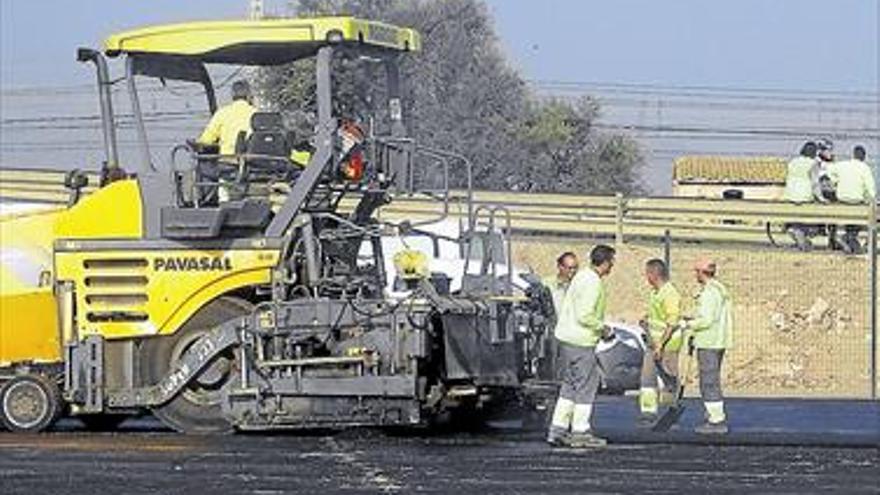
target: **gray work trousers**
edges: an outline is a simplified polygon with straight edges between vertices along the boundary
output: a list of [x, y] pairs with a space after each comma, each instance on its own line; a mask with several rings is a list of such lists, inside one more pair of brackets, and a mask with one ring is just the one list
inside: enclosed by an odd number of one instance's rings
[[558, 362], [561, 385], [559, 394], [560, 398], [570, 400], [576, 404], [592, 404], [595, 399], [600, 382], [600, 371], [594, 347], [587, 347], [577, 346], [558, 341]]
[[[640, 385], [643, 388], [658, 388], [658, 378], [657, 365], [653, 354], [650, 350], [646, 350], [644, 354], [641, 372]], [[679, 355], [678, 351], [662, 351], [661, 363], [666, 372], [675, 377], [678, 377], [678, 367]], [[676, 391], [676, 383], [664, 383], [664, 390], [671, 393]]]
[[723, 400], [721, 384], [721, 368], [725, 350], [723, 349], [697, 349], [697, 357], [699, 369], [699, 377], [701, 397], [704, 402], [717, 402]]

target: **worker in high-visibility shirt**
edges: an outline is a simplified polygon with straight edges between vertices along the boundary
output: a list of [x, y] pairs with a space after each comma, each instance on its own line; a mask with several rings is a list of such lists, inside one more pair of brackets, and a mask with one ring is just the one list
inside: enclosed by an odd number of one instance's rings
[[837, 197], [838, 201], [850, 204], [869, 204], [876, 199], [877, 195], [875, 179], [871, 168], [866, 162], [866, 151], [864, 146], [858, 145], [853, 148], [852, 159], [834, 163], [831, 172], [833, 178], [836, 183]]
[[211, 118], [206, 127], [198, 139], [198, 143], [205, 145], [219, 145], [219, 154], [228, 156], [236, 154], [236, 143], [239, 135], [242, 131], [249, 135], [251, 131], [251, 118], [256, 111], [251, 102], [251, 92], [249, 84], [243, 80], [233, 82], [231, 90], [232, 98], [231, 103], [217, 110]]
[[609, 246], [598, 245], [590, 253], [590, 267], [578, 271], [564, 295], [561, 305], [555, 330], [555, 336], [559, 349], [559, 368], [561, 385], [558, 398], [553, 412], [547, 440], [551, 445], [578, 448], [604, 446], [606, 440], [592, 435], [591, 420], [593, 405], [600, 381], [600, 371], [595, 349], [599, 340], [608, 336], [609, 331], [604, 322], [607, 294], [603, 279], [609, 275], [614, 263], [615, 250]]
[[[834, 162], [830, 167], [830, 172], [832, 179], [836, 184], [837, 198], [839, 202], [850, 204], [870, 204], [876, 200], [876, 184], [874, 175], [869, 165], [865, 163], [866, 151], [862, 145], [854, 146], [852, 160]], [[846, 225], [845, 233], [840, 246], [849, 254], [856, 254], [862, 250], [858, 238], [859, 233], [862, 227], [858, 225]]]
[[563, 297], [578, 269], [579, 264], [578, 259], [575, 253], [569, 251], [563, 253], [556, 259], [557, 273], [542, 280], [543, 285], [547, 287], [551, 294], [553, 300], [554, 308], [558, 315]]
[[799, 156], [793, 159], [787, 164], [786, 173], [784, 195], [784, 200], [796, 203], [808, 203], [814, 201], [813, 191], [814, 181], [813, 177], [818, 163], [817, 152], [818, 154], [818, 147], [816, 143], [812, 141], [808, 141], [802, 146]]
[[[573, 278], [577, 272], [579, 265], [579, 261], [575, 253], [568, 251], [563, 253], [556, 259], [557, 273], [542, 280], [543, 285], [548, 289], [551, 295], [555, 317], [557, 321], [561, 306], [562, 300]], [[547, 340], [549, 365], [551, 370], [557, 370], [558, 348], [557, 342], [552, 338]], [[551, 327], [555, 328], [556, 320]]]
[[[647, 348], [643, 358], [639, 398], [640, 414], [637, 425], [644, 427], [651, 426], [656, 422], [660, 400], [658, 389], [658, 365], [663, 367], [671, 378], [677, 378], [679, 354], [682, 341], [682, 332], [679, 327], [681, 312], [681, 294], [669, 280], [668, 268], [665, 262], [659, 259], [652, 259], [645, 264], [645, 278], [651, 289], [646, 317], [641, 323], [647, 334]], [[670, 398], [678, 383], [663, 383], [664, 399]]]
[[706, 422], [696, 427], [695, 431], [700, 434], [726, 434], [728, 429], [721, 384], [721, 367], [726, 350], [732, 347], [733, 320], [732, 299], [728, 289], [716, 278], [717, 266], [714, 261], [703, 259], [694, 264], [695, 278], [702, 288], [697, 300], [697, 305], [694, 316], [685, 319], [684, 326], [692, 337], [697, 356], [699, 371], [700, 391], [706, 412]]
[[[793, 159], [787, 164], [784, 194], [785, 201], [801, 204], [814, 202], [814, 183], [818, 180], [819, 168], [819, 162], [817, 157], [818, 147], [814, 141], [808, 141], [802, 146], [799, 156]], [[817, 228], [812, 225], [801, 223], [787, 223], [786, 229], [798, 248], [805, 251], [812, 247], [811, 237], [816, 234]]]

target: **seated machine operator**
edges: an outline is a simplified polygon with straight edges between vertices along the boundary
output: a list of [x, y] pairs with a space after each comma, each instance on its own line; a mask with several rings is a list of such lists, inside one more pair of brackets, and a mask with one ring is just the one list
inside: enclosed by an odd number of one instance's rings
[[219, 151], [220, 155], [230, 156], [235, 154], [235, 148], [239, 133], [243, 131], [250, 135], [251, 119], [256, 110], [251, 103], [251, 92], [249, 84], [243, 80], [238, 80], [233, 83], [231, 88], [232, 102], [216, 111], [198, 139], [198, 143], [205, 145], [219, 145]]
[[[237, 154], [236, 146], [239, 139], [239, 135], [243, 132], [247, 138], [252, 132], [252, 117], [258, 110], [253, 106], [250, 86], [246, 80], [239, 80], [234, 82], [231, 89], [232, 97], [231, 103], [217, 110], [198, 139], [198, 143], [204, 145], [219, 145], [219, 155], [227, 157], [231, 157]], [[311, 157], [311, 152], [292, 148], [289, 159], [299, 167], [306, 167]]]
[[[231, 90], [232, 102], [216, 111], [199, 137], [197, 143], [201, 145], [218, 146], [221, 161], [234, 163], [238, 161], [237, 154], [248, 152], [242, 146], [253, 133], [252, 127], [254, 116], [259, 113], [252, 103], [252, 95], [249, 83], [244, 80], [237, 80], [232, 85]], [[291, 148], [289, 158], [296, 167], [304, 167], [311, 157], [311, 153]], [[228, 200], [232, 192], [229, 185], [221, 185], [219, 192], [219, 198], [221, 202]]]

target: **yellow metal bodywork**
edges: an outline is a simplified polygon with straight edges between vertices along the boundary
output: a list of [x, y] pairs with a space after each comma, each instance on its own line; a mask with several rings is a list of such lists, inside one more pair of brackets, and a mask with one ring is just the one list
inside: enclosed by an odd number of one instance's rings
[[117, 239], [134, 239], [142, 237], [141, 199], [136, 180], [127, 180], [114, 183], [91, 194], [70, 208], [57, 208], [35, 212], [6, 215], [0, 218], [0, 367], [21, 361], [44, 362], [56, 362], [61, 360], [61, 343], [57, 314], [57, 307], [52, 284], [54, 277], [53, 247], [56, 240], [63, 238], [80, 239], [112, 238]]
[[[351, 17], [317, 17], [312, 18], [218, 21], [205, 21], [153, 26], [115, 34], [105, 40], [104, 47], [107, 54], [112, 56], [122, 53], [134, 53], [180, 55], [196, 57], [208, 62], [213, 61], [244, 64], [255, 64], [262, 62], [254, 53], [266, 57], [271, 46], [290, 48], [262, 61], [266, 64], [285, 63], [314, 53], [318, 46], [327, 44], [330, 34], [342, 35], [342, 42], [356, 42], [383, 48], [402, 51], [419, 50], [421, 46], [420, 34], [414, 30]], [[246, 49], [248, 45], [255, 47], [252, 51]]]
[[135, 179], [115, 182], [84, 198], [74, 206], [68, 209], [57, 220], [55, 230], [55, 239], [136, 239], [142, 237], [143, 230], [142, 221], [142, 203], [139, 188]]
[[[150, 249], [143, 239], [142, 200], [136, 180], [123, 180], [93, 191], [74, 206], [0, 218], [0, 367], [20, 362], [61, 362], [62, 354], [61, 327], [74, 338], [96, 333], [110, 339], [173, 333], [199, 309], [214, 298], [234, 290], [268, 283], [280, 252], [259, 240], [235, 248], [197, 249], [192, 248]], [[314, 55], [320, 47], [335, 43], [354, 44], [395, 51], [421, 50], [421, 36], [414, 30], [351, 17], [320, 17], [316, 18], [195, 22], [149, 27], [119, 33], [106, 39], [104, 47], [107, 55], [134, 54], [188, 56], [205, 63], [228, 63], [248, 65], [281, 64]], [[65, 291], [72, 290], [72, 301], [66, 295], [61, 306], [75, 308], [60, 322], [55, 283], [65, 283]], [[52, 193], [38, 187], [37, 194]], [[114, 248], [121, 242], [129, 248]]]
[[250, 246], [227, 250], [179, 249], [79, 249], [75, 241], [68, 241], [55, 256], [58, 280], [74, 282], [76, 289], [75, 301], [77, 309], [75, 324], [80, 337], [91, 334], [99, 334], [108, 339], [160, 335], [173, 333], [199, 309], [218, 296], [240, 288], [267, 284], [270, 280], [272, 268], [278, 260], [279, 252], [278, 248], [266, 248], [263, 240], [254, 240]]
[[[238, 243], [235, 247], [202, 249], [184, 246], [162, 249], [150, 248], [143, 238], [141, 197], [136, 180], [125, 180], [101, 188], [71, 207], [33, 213], [10, 215], [0, 218], [0, 367], [19, 362], [60, 362], [62, 358], [62, 327], [72, 328], [69, 338], [81, 338], [90, 334], [99, 334], [108, 339], [139, 337], [174, 333], [200, 308], [216, 297], [234, 290], [268, 283], [280, 253], [277, 247], [270, 247], [261, 239]], [[72, 283], [75, 316], [72, 321], [59, 321], [58, 301], [52, 284], [57, 281]]]
[[18, 362], [50, 363], [61, 361], [61, 346], [54, 295], [50, 287], [26, 292], [21, 291], [0, 296], [0, 366]]

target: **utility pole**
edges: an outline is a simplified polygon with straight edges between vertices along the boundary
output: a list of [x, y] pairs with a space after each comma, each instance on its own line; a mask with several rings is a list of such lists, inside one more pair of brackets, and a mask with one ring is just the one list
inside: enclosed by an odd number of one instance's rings
[[249, 18], [252, 20], [258, 20], [262, 18], [264, 13], [264, 4], [263, 0], [249, 0], [250, 5], [249, 10]]
[[[261, 70], [257, 67], [252, 67], [245, 70], [246, 77], [249, 81], [252, 89], [252, 103], [258, 109], [263, 110], [264, 104], [262, 78]], [[250, 20], [261, 20], [264, 16], [264, 4], [263, 0], [249, 0], [249, 16]]]

